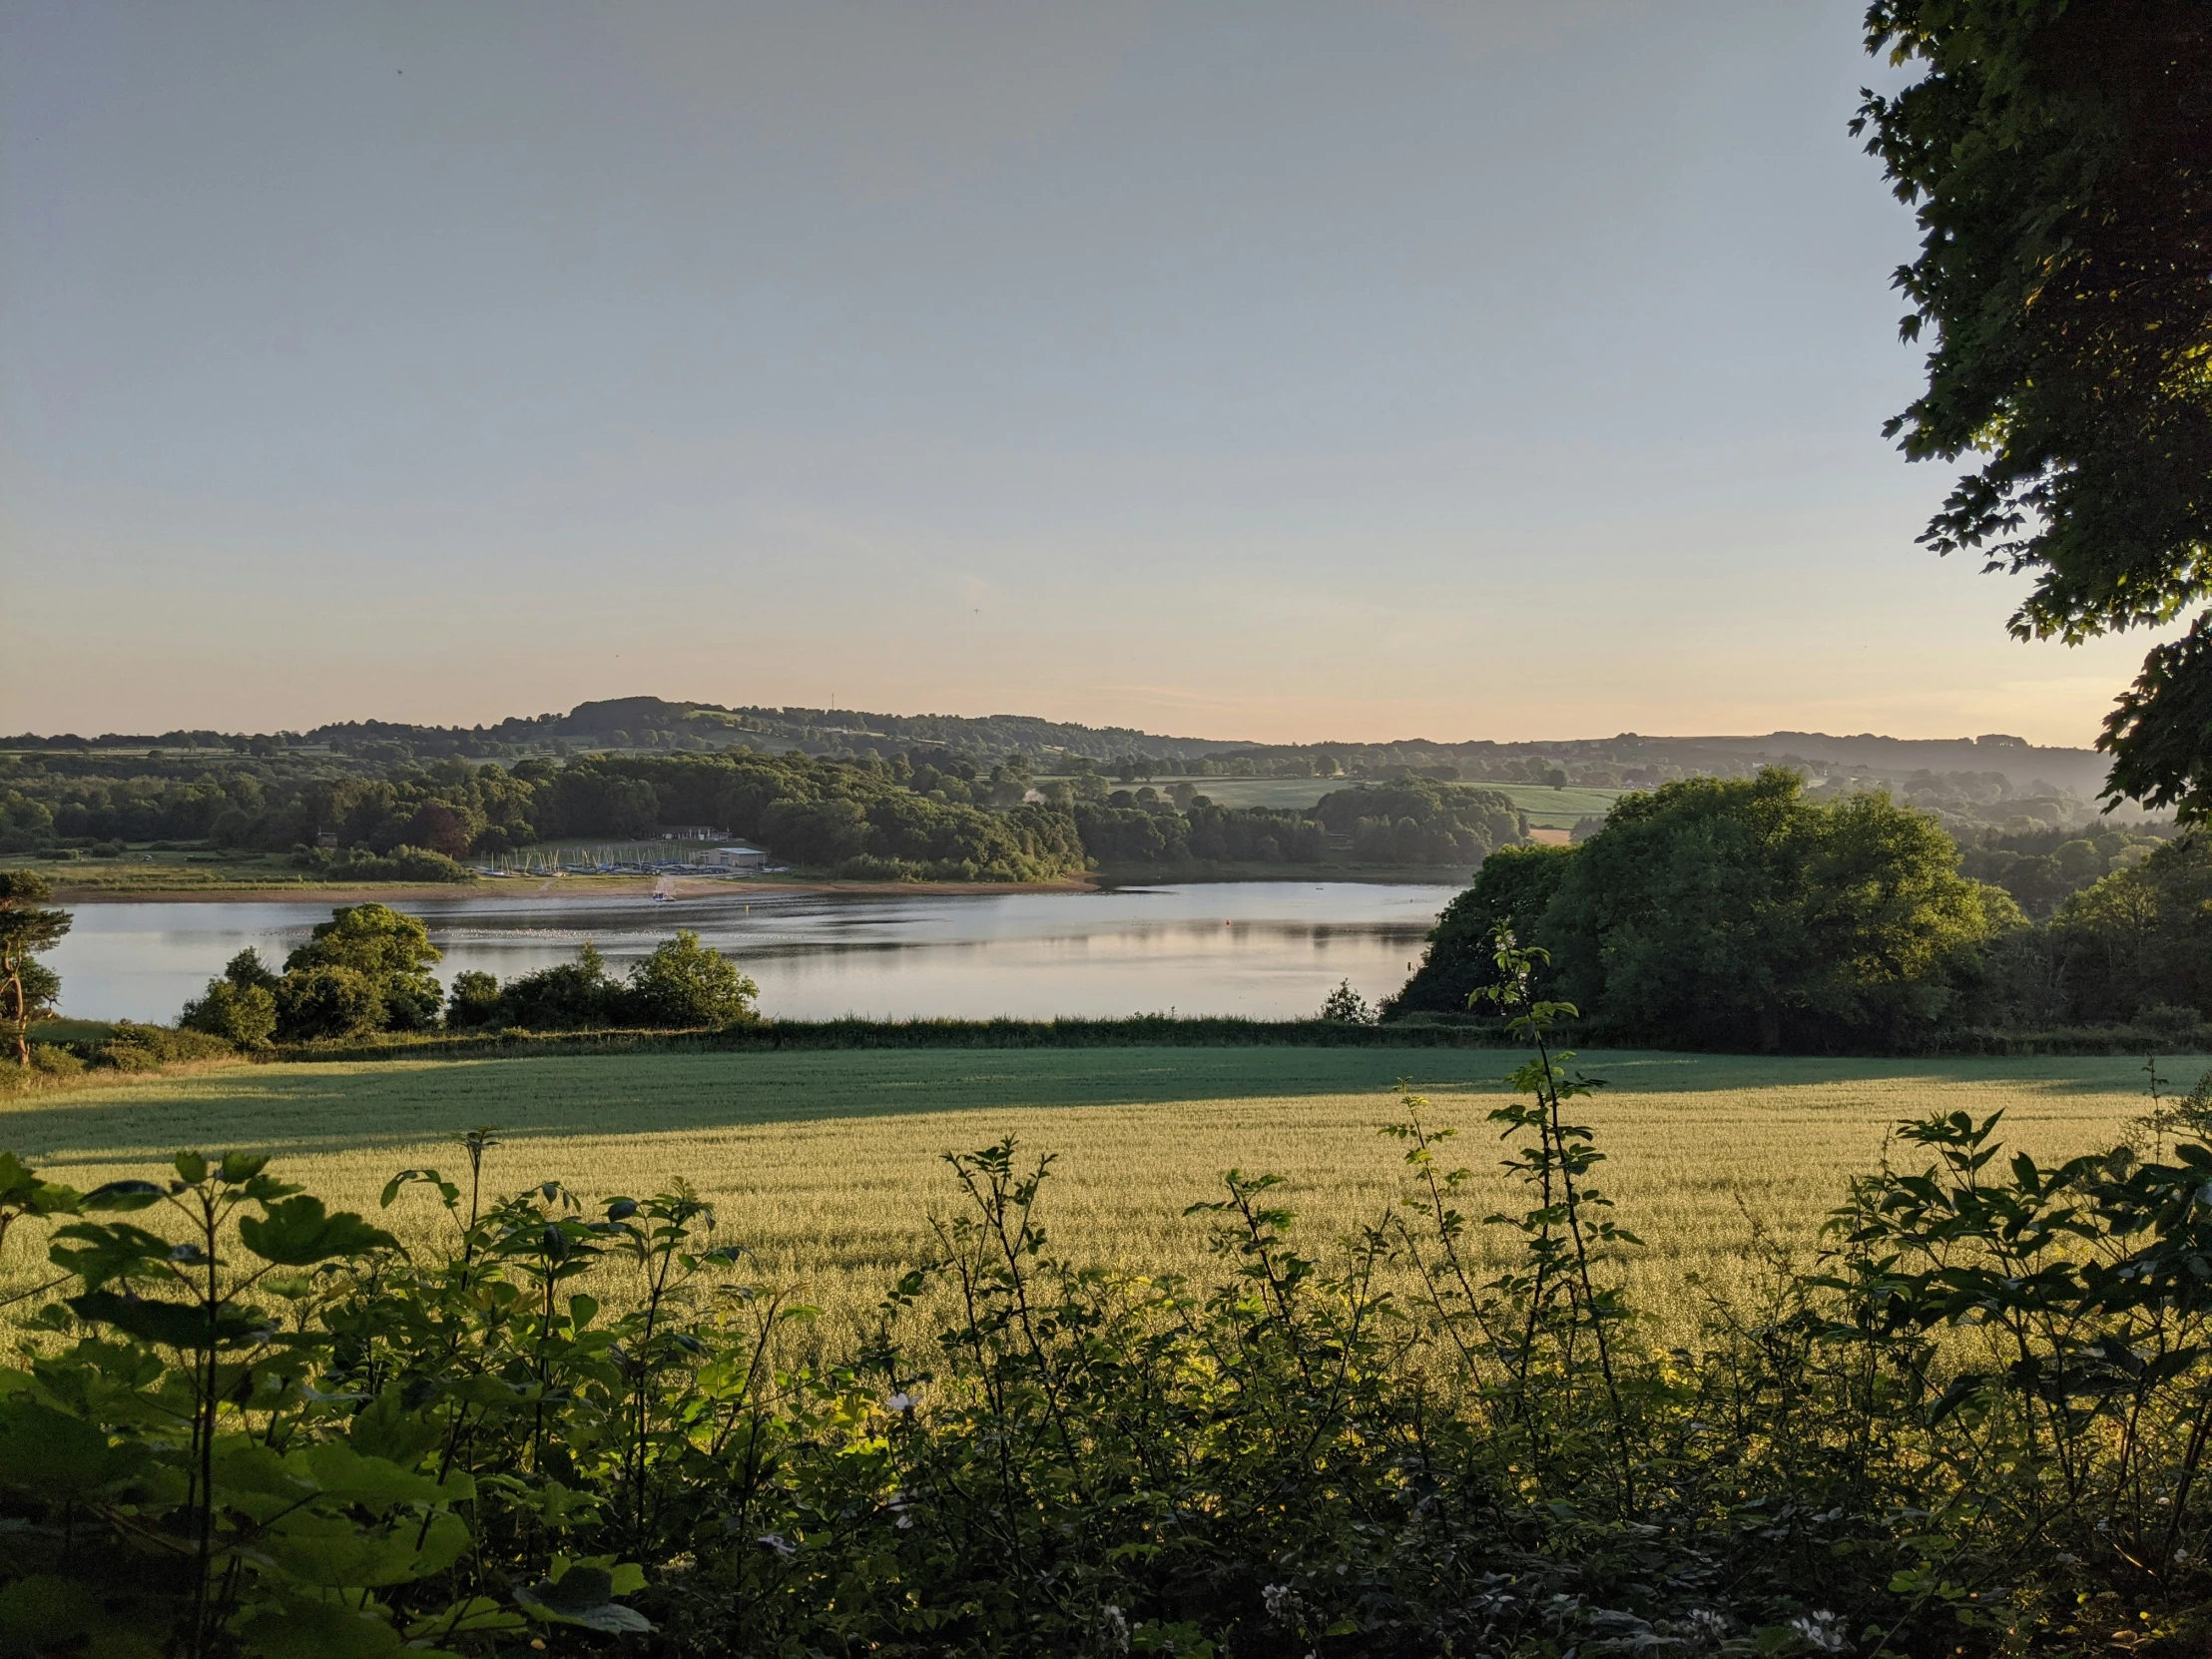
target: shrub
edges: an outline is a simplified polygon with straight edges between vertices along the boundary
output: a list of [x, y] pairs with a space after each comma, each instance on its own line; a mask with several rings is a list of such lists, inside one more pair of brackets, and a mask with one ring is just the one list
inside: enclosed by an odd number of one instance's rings
[[277, 1027], [277, 1003], [274, 991], [259, 985], [238, 986], [225, 979], [211, 980], [203, 997], [186, 1004], [178, 1023], [183, 1027], [222, 1039], [242, 1049], [266, 1046]]
[[353, 1037], [384, 1028], [387, 1010], [377, 983], [366, 974], [349, 967], [321, 966], [287, 971], [276, 996], [278, 1031], [289, 1041]]
[[536, 1031], [569, 1030], [628, 1025], [675, 1030], [727, 1025], [755, 1020], [758, 986], [717, 951], [701, 944], [698, 933], [684, 930], [635, 965], [625, 980], [610, 978], [598, 949], [587, 941], [575, 962], [554, 965], [513, 979], [492, 993], [489, 975], [472, 975], [464, 1009], [460, 980], [455, 980], [452, 1022], [474, 1028], [496, 1024]]
[[310, 940], [290, 953], [276, 993], [278, 1034], [290, 1041], [352, 1036], [375, 1030], [411, 1031], [431, 1028], [437, 1023], [443, 994], [429, 968], [441, 958], [420, 919], [376, 902], [333, 909], [331, 920], [314, 926]]
[[229, 1041], [200, 1032], [125, 1021], [118, 1023], [114, 1035], [93, 1050], [92, 1063], [124, 1071], [150, 1071], [170, 1064], [200, 1062], [230, 1057], [235, 1052]]
[[1349, 980], [1345, 980], [1326, 997], [1318, 1017], [1325, 1022], [1350, 1025], [1368, 1025], [1376, 1022], [1377, 1015], [1362, 994], [1349, 985]]
[[479, 971], [463, 971], [455, 976], [449, 988], [445, 1019], [448, 1026], [455, 1029], [477, 1029], [496, 1023], [501, 1015], [500, 989], [495, 975]]
[[729, 1024], [756, 1018], [757, 985], [714, 949], [703, 946], [696, 931], [684, 930], [663, 943], [631, 970], [621, 998], [628, 1019], [643, 1026], [677, 1029]]
[[302, 846], [295, 847], [291, 861], [327, 879], [362, 882], [407, 882], [440, 883], [474, 881], [474, 872], [444, 852], [403, 844], [380, 856], [355, 846], [336, 851]]
[[277, 1026], [276, 993], [282, 981], [266, 967], [257, 950], [250, 947], [234, 956], [221, 978], [211, 980], [202, 998], [186, 1003], [178, 1022], [181, 1027], [211, 1035], [246, 1049], [267, 1045]]
[[55, 1044], [33, 1043], [29, 1047], [31, 1069], [53, 1076], [68, 1076], [82, 1073], [86, 1068], [86, 1061], [67, 1047]]
[[574, 963], [556, 964], [509, 980], [499, 991], [497, 1018], [500, 1023], [536, 1030], [580, 1029], [617, 1023], [621, 986], [606, 975], [604, 960], [594, 944], [586, 942]]

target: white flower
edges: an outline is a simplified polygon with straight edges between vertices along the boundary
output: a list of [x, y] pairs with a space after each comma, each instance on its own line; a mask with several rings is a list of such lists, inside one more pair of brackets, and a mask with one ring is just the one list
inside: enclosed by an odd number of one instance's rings
[[887, 1408], [894, 1413], [903, 1413], [911, 1410], [913, 1402], [908, 1394], [902, 1391], [892, 1394], [886, 1401]]
[[1803, 1615], [1789, 1620], [1789, 1627], [1818, 1653], [1835, 1655], [1847, 1652], [1850, 1645], [1841, 1622], [1836, 1614], [1830, 1611], [1822, 1611], [1809, 1615]]
[[1127, 1652], [1129, 1648], [1130, 1632], [1126, 1617], [1117, 1604], [1107, 1604], [1101, 1611], [1101, 1622], [1108, 1640], [1115, 1652]]
[[1264, 1603], [1269, 1619], [1279, 1622], [1294, 1622], [1302, 1609], [1301, 1599], [1293, 1587], [1287, 1584], [1271, 1584], [1264, 1587], [1262, 1593]]
[[1693, 1646], [1701, 1650], [1718, 1647], [1729, 1635], [1730, 1621], [1724, 1614], [1708, 1609], [1695, 1609], [1683, 1621], [1686, 1633]]
[[781, 1535], [774, 1532], [760, 1536], [757, 1540], [759, 1544], [776, 1552], [781, 1556], [788, 1558], [796, 1555], [797, 1549], [795, 1545]]
[[892, 1494], [886, 1505], [894, 1517], [894, 1524], [899, 1530], [910, 1529], [913, 1523], [911, 1500], [900, 1490]]

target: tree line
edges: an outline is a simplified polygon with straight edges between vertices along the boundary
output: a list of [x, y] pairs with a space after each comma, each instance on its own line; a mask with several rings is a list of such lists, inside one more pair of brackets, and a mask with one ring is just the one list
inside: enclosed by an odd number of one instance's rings
[[860, 879], [1046, 880], [1093, 864], [1222, 861], [1319, 862], [1338, 854], [1373, 863], [1468, 863], [1526, 836], [1525, 819], [1497, 792], [1424, 780], [1334, 792], [1308, 813], [1222, 807], [1191, 791], [1112, 791], [1094, 769], [1051, 784], [1048, 800], [1019, 761], [986, 768], [940, 750], [848, 761], [733, 749], [713, 754], [613, 755], [481, 765], [457, 759], [364, 772], [251, 761], [193, 775], [151, 762], [16, 763], [0, 801], [0, 850], [37, 851], [63, 839], [103, 838], [93, 851], [172, 840], [285, 852], [327, 876], [357, 879], [464, 879], [462, 861], [569, 836], [647, 837], [669, 825], [712, 828], [755, 842], [792, 863]]
[[250, 1051], [278, 1043], [340, 1040], [387, 1033], [516, 1028], [547, 1031], [586, 1028], [696, 1029], [756, 1019], [758, 986], [691, 930], [678, 931], [620, 978], [610, 975], [598, 950], [587, 942], [577, 960], [519, 975], [502, 984], [488, 972], [462, 971], [444, 993], [432, 970], [442, 957], [421, 919], [376, 902], [340, 907], [274, 971], [252, 947], [238, 954], [181, 1013], [177, 1025]]
[[1776, 768], [1752, 780], [1692, 780], [1621, 800], [1598, 832], [1570, 847], [1512, 847], [1492, 856], [1442, 914], [1418, 970], [1383, 1009], [1385, 1019], [1462, 1014], [1492, 980], [1490, 934], [1501, 923], [1549, 954], [1542, 975], [1550, 992], [1582, 1009], [1589, 1030], [1614, 1040], [1742, 1049], [1911, 1049], [1939, 1045], [1966, 1032], [2148, 1024], [2174, 1043], [2201, 1039], [2212, 1004], [2212, 844], [2196, 833], [2157, 841], [2124, 863], [2085, 840], [2074, 858], [2085, 881], [2038, 924], [2004, 890], [1961, 871], [1958, 846], [1929, 818], [1872, 793], [1826, 802], [1809, 796], [1799, 776]]

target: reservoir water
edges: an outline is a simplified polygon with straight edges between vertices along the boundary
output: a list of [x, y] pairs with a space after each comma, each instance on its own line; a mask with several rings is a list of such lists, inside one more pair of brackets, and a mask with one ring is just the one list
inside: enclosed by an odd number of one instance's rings
[[[475, 968], [505, 978], [571, 958], [589, 939], [618, 971], [684, 927], [732, 957], [760, 984], [762, 1011], [776, 1017], [1037, 1017], [1168, 1012], [1278, 1018], [1311, 1015], [1341, 979], [1374, 1001], [1400, 986], [1451, 885], [1263, 882], [1179, 884], [1105, 891], [965, 894], [834, 893], [739, 889], [670, 901], [532, 890], [445, 899], [410, 899], [399, 906], [424, 918], [444, 955], [440, 977]], [[253, 944], [276, 967], [332, 908], [324, 901], [80, 903], [70, 935], [46, 958], [63, 977], [62, 1011], [71, 1017], [170, 1020], [237, 951]]]

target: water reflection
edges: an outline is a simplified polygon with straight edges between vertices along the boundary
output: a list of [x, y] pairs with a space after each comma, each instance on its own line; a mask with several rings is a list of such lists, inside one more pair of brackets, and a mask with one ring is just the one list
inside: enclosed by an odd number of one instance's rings
[[[504, 977], [572, 958], [583, 941], [593, 941], [618, 971], [684, 927], [739, 960], [761, 985], [764, 1011], [787, 1018], [1107, 1014], [1165, 1010], [1274, 1017], [1310, 1014], [1341, 978], [1373, 999], [1397, 988], [1451, 886], [1352, 883], [1214, 883], [1094, 892], [967, 895], [748, 892], [743, 889], [668, 902], [531, 890], [409, 902], [445, 953], [442, 975], [476, 968]], [[64, 1012], [81, 1017], [171, 1018], [235, 952], [252, 944], [276, 963], [329, 913], [329, 903], [190, 902], [79, 905], [72, 933], [49, 959], [64, 978]]]

